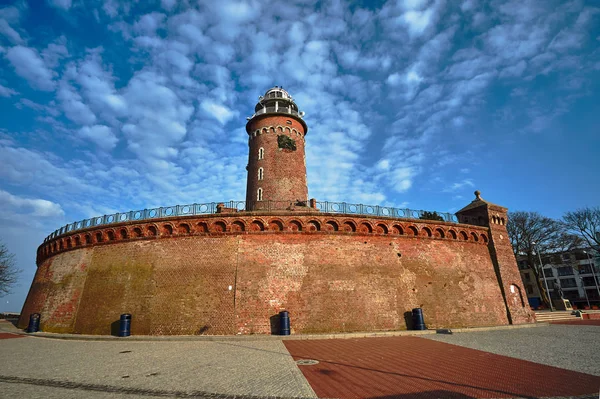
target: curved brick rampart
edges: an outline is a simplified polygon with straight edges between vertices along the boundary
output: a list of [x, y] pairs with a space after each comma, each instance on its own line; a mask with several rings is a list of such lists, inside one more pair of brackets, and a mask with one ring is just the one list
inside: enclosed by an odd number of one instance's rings
[[25, 327], [30, 313], [40, 312], [44, 331], [90, 334], [111, 334], [121, 313], [133, 313], [132, 334], [267, 334], [272, 332], [277, 313], [283, 309], [290, 311], [293, 333], [396, 330], [406, 329], [407, 311], [422, 306], [428, 327], [458, 327], [508, 324], [506, 314], [487, 243], [487, 228], [434, 221], [359, 217], [335, 214], [294, 213], [264, 214], [244, 212], [127, 223], [94, 227], [58, 237], [40, 246], [37, 272], [23, 310], [20, 326]]

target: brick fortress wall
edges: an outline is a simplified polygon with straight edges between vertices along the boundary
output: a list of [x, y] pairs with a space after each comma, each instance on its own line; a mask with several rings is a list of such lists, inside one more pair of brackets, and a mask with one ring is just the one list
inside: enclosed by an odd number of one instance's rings
[[405, 314], [415, 307], [422, 307], [428, 327], [458, 327], [508, 324], [507, 310], [497, 279], [488, 227], [432, 221], [364, 218], [355, 216], [290, 212], [265, 214], [244, 212], [240, 213], [156, 220], [98, 227], [62, 236], [43, 244], [38, 251], [38, 269], [21, 315], [19, 327], [25, 327], [31, 313], [40, 312], [43, 331], [109, 335], [121, 313], [133, 313], [132, 334], [267, 334], [271, 332], [271, 320], [281, 309], [290, 311], [293, 333], [397, 330], [406, 328]]

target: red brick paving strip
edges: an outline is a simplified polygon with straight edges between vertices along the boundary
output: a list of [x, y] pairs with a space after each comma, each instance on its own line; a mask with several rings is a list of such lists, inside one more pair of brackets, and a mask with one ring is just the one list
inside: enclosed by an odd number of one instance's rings
[[321, 397], [348, 399], [371, 398], [470, 398], [543, 397], [580, 395], [597, 393], [600, 386], [600, 377], [553, 367], [417, 337], [385, 337], [341, 340], [314, 340], [284, 341], [285, 345], [295, 360], [306, 359], [318, 360], [320, 364], [299, 367], [317, 395]]
[[0, 339], [20, 338], [25, 337], [22, 335], [14, 334], [10, 333], [0, 333]]
[[593, 319], [589, 319], [587, 320], [577, 320], [557, 321], [552, 322], [549, 324], [558, 324], [577, 325], [587, 325], [600, 326], [600, 320]]

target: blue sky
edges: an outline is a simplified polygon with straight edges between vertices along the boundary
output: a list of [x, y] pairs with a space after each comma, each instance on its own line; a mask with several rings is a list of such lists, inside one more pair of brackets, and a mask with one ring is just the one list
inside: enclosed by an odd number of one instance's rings
[[247, 156], [246, 116], [251, 115], [258, 97], [275, 84], [286, 88], [306, 114], [309, 196], [320, 199], [453, 212], [470, 202], [477, 188], [485, 199], [513, 210], [537, 211], [552, 218], [584, 206], [599, 206], [600, 94], [600, 6], [595, 1], [461, 1], [424, 0], [341, 2], [177, 1], [41, 0], [2, 3], [0, 14], [0, 238], [17, 257], [19, 267], [24, 270], [13, 294], [0, 299], [0, 311], [20, 311], [35, 271], [35, 250], [47, 234], [66, 223], [97, 215], [163, 205], [244, 199]]

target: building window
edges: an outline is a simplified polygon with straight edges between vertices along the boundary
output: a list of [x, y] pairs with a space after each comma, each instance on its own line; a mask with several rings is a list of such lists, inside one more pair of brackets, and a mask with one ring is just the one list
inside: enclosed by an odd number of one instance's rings
[[573, 268], [569, 266], [568, 266], [564, 267], [560, 267], [557, 269], [559, 277], [560, 276], [574, 275]]
[[259, 148], [258, 155], [258, 159], [261, 160], [264, 158], [264, 148], [260, 147], [262, 148]]
[[263, 197], [263, 192], [262, 188], [258, 188], [257, 193], [257, 201], [262, 201]]
[[533, 289], [532, 285], [526, 285], [526, 290], [527, 294], [531, 295], [532, 293], [533, 295]]
[[263, 180], [263, 176], [264, 174], [263, 169], [262, 167], [258, 169], [258, 180]]
[[590, 264], [582, 264], [584, 265], [579, 265], [579, 273], [582, 274], [587, 274], [592, 273], [592, 269]]
[[561, 288], [573, 288], [577, 287], [577, 284], [575, 278], [569, 278], [560, 280]]
[[564, 291], [563, 294], [565, 299], [571, 300], [575, 300], [579, 299], [579, 294], [578, 290], [573, 290], [571, 291]]
[[595, 286], [596, 285], [596, 281], [595, 281], [593, 276], [591, 277], [584, 277], [582, 281], [584, 286], [587, 287]]

